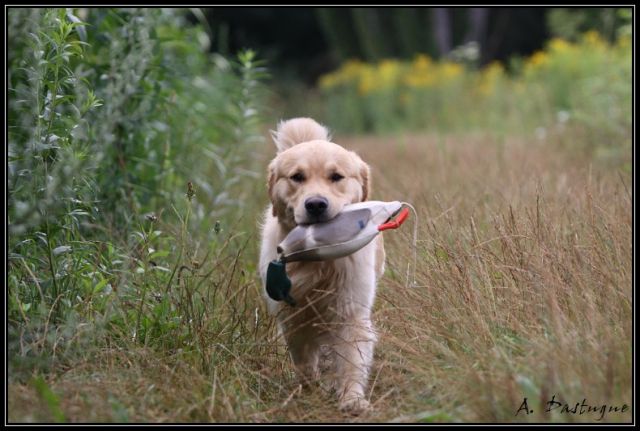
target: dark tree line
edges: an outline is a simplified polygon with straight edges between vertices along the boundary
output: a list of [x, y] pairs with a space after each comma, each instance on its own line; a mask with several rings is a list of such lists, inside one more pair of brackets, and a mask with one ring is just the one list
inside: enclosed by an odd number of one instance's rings
[[267, 59], [273, 72], [303, 79], [310, 84], [321, 74], [331, 70], [346, 59], [357, 58], [367, 61], [375, 61], [385, 58], [410, 58], [418, 52], [426, 53], [435, 58], [447, 57], [456, 47], [475, 41], [479, 49], [477, 61], [480, 65], [496, 60], [505, 60], [514, 55], [527, 55], [541, 48], [551, 35], [581, 31], [596, 27], [605, 33], [615, 26], [616, 14], [613, 8], [572, 8], [568, 9], [519, 7], [515, 8], [427, 8], [421, 7], [383, 8], [305, 8], [283, 7], [261, 8], [220, 7], [203, 9], [213, 40], [212, 49], [224, 53], [234, 52], [243, 48], [257, 49], [261, 57]]

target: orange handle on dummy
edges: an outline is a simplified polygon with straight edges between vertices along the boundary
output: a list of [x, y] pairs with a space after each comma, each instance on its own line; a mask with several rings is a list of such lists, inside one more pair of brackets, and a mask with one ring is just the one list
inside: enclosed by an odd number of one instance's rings
[[399, 213], [396, 219], [392, 220], [388, 222], [378, 226], [378, 231], [382, 231], [390, 229], [395, 229], [402, 225], [409, 215], [409, 209], [405, 206]]

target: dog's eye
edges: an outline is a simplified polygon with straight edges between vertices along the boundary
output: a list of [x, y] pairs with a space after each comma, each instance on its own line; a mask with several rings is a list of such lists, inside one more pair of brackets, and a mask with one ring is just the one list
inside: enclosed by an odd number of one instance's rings
[[330, 180], [333, 182], [337, 182], [343, 179], [344, 177], [344, 176], [338, 173], [334, 173], [330, 176]]
[[304, 175], [301, 173], [297, 173], [295, 174], [290, 176], [290, 179], [295, 182], [303, 182], [305, 179]]

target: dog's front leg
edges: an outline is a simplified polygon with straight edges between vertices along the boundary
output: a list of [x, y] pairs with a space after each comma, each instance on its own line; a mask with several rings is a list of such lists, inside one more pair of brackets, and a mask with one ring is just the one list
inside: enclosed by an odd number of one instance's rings
[[334, 346], [336, 365], [336, 387], [339, 399], [340, 409], [357, 414], [368, 408], [369, 404], [365, 397], [365, 393], [369, 372], [373, 358], [373, 354], [376, 338], [371, 322], [367, 317], [346, 323], [338, 332]]
[[308, 386], [317, 381], [319, 377], [319, 368], [320, 346], [317, 341], [317, 336], [308, 325], [302, 328], [298, 328], [293, 332], [285, 335], [293, 363], [303, 385]]

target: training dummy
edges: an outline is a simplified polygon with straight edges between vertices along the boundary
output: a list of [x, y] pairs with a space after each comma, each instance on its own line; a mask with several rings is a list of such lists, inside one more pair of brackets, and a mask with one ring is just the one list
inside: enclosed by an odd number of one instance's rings
[[368, 244], [382, 231], [399, 227], [408, 218], [409, 210], [400, 202], [367, 201], [345, 206], [343, 210], [334, 218], [326, 222], [296, 226], [277, 247], [278, 258], [270, 263], [267, 271], [266, 286], [267, 292], [271, 298], [277, 301], [284, 301], [290, 305], [296, 304], [289, 294], [291, 283], [286, 273], [285, 264], [289, 262], [302, 261], [321, 261], [335, 259], [349, 255], [359, 250]]

